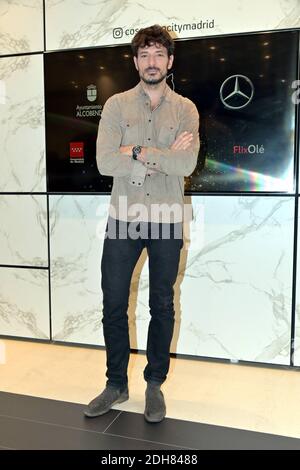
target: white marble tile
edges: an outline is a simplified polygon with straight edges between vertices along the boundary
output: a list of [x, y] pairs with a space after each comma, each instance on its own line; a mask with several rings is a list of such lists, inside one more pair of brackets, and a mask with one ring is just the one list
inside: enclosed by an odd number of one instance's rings
[[0, 269], [0, 335], [7, 335], [25, 337], [39, 339], [49, 339], [49, 299], [48, 276], [48, 269], [0, 268]]
[[69, 341], [82, 343], [103, 344], [101, 319], [102, 315], [101, 309], [100, 270], [100, 264], [102, 252], [103, 237], [106, 224], [109, 196], [85, 196], [50, 196], [50, 241], [51, 263], [51, 296], [53, 335], [53, 339], [61, 341]]
[[51, 50], [112, 44], [126, 43], [130, 42], [136, 30], [156, 23], [168, 26], [175, 37], [183, 38], [240, 32], [269, 30], [296, 27], [300, 27], [300, 5], [298, 0], [254, 0], [250, 2], [246, 0], [227, 0], [223, 3], [219, 0], [203, 1], [187, 0], [183, 2], [171, 0], [154, 0], [150, 2], [146, 0], [112, 0], [108, 1], [64, 0], [46, 0], [46, 50]]
[[298, 210], [298, 223], [297, 246], [297, 262], [296, 285], [296, 291], [295, 326], [295, 330], [294, 351], [293, 360], [295, 365], [299, 367], [300, 365], [300, 252], [300, 236], [299, 231], [300, 227], [299, 212], [299, 207]]
[[12, 265], [48, 267], [47, 221], [47, 205], [46, 196], [38, 195], [34, 196], [28, 195], [0, 195], [0, 218], [1, 222], [0, 229], [0, 264]]
[[44, 99], [43, 56], [39, 55], [31, 55], [0, 58], [0, 81], [1, 85], [0, 104], [0, 192], [41, 192], [46, 191], [45, 158], [45, 144]]
[[180, 353], [223, 358], [281, 364], [289, 364], [293, 253], [293, 224], [294, 198], [276, 197], [193, 197], [195, 213], [200, 215], [199, 223], [197, 214], [194, 222], [196, 230], [201, 229], [204, 217], [203, 247], [194, 249], [192, 243], [188, 252], [183, 254], [177, 286], [181, 291], [181, 300], [177, 302], [177, 327], [174, 334], [173, 349]]
[[[297, 263], [296, 286], [296, 301], [295, 324], [295, 330], [294, 353], [293, 358], [294, 362], [294, 365], [300, 366], [300, 253], [299, 255], [300, 247], [300, 240], [299, 231], [300, 225], [299, 214], [298, 216], [298, 223], [297, 246]], [[300, 193], [300, 166], [298, 169], [298, 193]], [[300, 127], [299, 125], [298, 134], [300, 131]], [[298, 209], [298, 215], [299, 213], [299, 207]]]
[[[292, 270], [294, 198], [276, 197], [238, 197], [207, 196], [192, 198], [195, 217], [190, 233], [191, 242], [188, 250], [182, 250], [179, 274], [175, 290], [176, 324], [171, 350], [176, 353], [281, 364], [289, 364]], [[52, 314], [54, 338], [58, 340], [96, 344], [103, 344], [101, 319], [102, 315], [100, 284], [100, 265], [102, 241], [96, 237], [96, 226], [98, 222], [103, 229], [106, 219], [104, 204], [110, 198], [101, 196], [51, 196], [51, 242]], [[145, 350], [149, 320], [148, 303], [148, 261], [144, 250], [133, 274], [129, 309], [128, 313], [132, 348]], [[94, 217], [99, 206], [103, 208], [101, 215]]]
[[[292, 99], [294, 100], [295, 104], [300, 104], [300, 81], [297, 82], [297, 87], [292, 89], [296, 90], [294, 91], [295, 95], [292, 95]], [[298, 138], [298, 162], [299, 160], [300, 152], [299, 148], [300, 136], [300, 123], [298, 120], [298, 129], [295, 125], [296, 140]], [[298, 194], [300, 194], [300, 166], [298, 166], [298, 175], [295, 170], [295, 177], [297, 180], [298, 177]], [[294, 187], [296, 193], [296, 181], [295, 182]], [[295, 159], [297, 156], [297, 155], [295, 155]], [[295, 145], [296, 147], [296, 143], [295, 141]]]
[[44, 50], [43, 25], [43, 0], [0, 0], [0, 55], [9, 54], [17, 54], [40, 51]]

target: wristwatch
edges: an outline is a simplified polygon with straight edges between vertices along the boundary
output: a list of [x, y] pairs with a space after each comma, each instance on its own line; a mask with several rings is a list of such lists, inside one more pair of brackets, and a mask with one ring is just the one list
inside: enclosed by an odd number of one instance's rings
[[132, 158], [135, 160], [137, 160], [137, 156], [141, 153], [142, 149], [143, 148], [139, 145], [132, 147]]

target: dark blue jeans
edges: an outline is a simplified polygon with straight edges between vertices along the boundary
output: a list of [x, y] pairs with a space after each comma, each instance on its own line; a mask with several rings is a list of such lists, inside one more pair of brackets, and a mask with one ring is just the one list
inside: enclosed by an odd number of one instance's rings
[[[182, 230], [182, 224], [169, 224], [170, 234], [168, 238], [164, 238], [166, 233], [161, 231], [166, 228], [167, 224], [155, 224], [155, 230], [151, 230], [151, 224], [143, 222], [137, 225], [137, 229], [142, 225], [140, 237], [134, 239], [127, 236], [110, 237], [108, 227], [110, 219], [108, 220], [101, 264], [101, 285], [103, 293], [103, 329], [106, 348], [107, 384], [115, 387], [122, 388], [127, 385], [128, 379], [127, 373], [130, 351], [128, 320], [127, 314], [131, 279], [133, 271], [144, 247], [146, 247], [149, 260], [149, 304], [151, 317], [148, 331], [147, 346], [147, 364], [144, 370], [144, 379], [148, 382], [163, 383], [166, 379], [170, 362], [170, 344], [172, 339], [174, 326], [174, 307], [173, 303], [174, 293], [173, 287], [177, 278], [180, 254], [183, 245]], [[117, 221], [117, 233], [121, 225], [121, 233], [127, 232], [129, 223]], [[157, 239], [157, 229], [159, 225], [159, 235]], [[155, 232], [155, 238], [150, 237]]]

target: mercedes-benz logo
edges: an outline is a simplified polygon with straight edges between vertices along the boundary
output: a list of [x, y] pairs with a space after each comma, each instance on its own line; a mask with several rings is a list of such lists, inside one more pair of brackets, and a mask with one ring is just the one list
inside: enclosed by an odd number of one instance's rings
[[220, 88], [220, 98], [225, 107], [232, 109], [239, 109], [243, 108], [248, 105], [251, 101], [253, 97], [254, 93], [254, 87], [250, 79], [243, 75], [237, 74], [229, 77], [223, 82]]

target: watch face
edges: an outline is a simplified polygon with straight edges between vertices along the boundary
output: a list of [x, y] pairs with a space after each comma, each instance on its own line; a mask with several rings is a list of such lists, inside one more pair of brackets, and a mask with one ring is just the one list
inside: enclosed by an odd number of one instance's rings
[[135, 146], [133, 149], [133, 153], [135, 154], [139, 154], [141, 151], [141, 146], [137, 145], [139, 146]]

